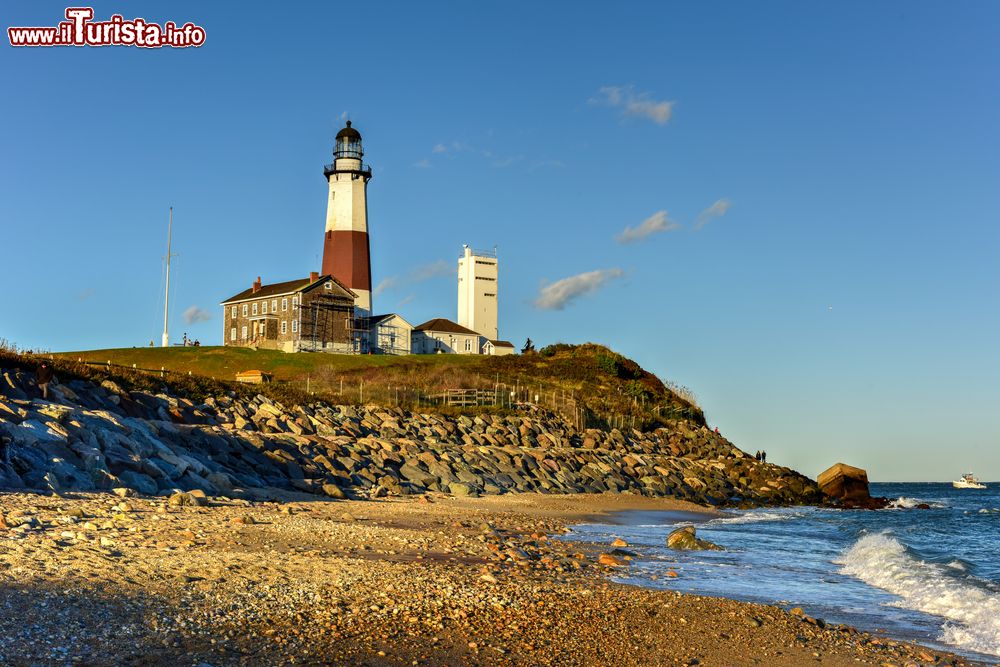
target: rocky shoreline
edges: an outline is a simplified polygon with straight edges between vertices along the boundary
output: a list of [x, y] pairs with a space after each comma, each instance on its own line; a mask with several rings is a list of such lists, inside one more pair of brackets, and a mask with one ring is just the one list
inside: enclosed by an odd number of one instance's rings
[[712, 511], [676, 500], [620, 495], [569, 495], [512, 494], [471, 499], [432, 493], [404, 498], [357, 501], [317, 500], [279, 503], [213, 498], [205, 505], [173, 505], [165, 498], [122, 498], [106, 493], [73, 494], [72, 498], [20, 493], [0, 494], [0, 663], [14, 665], [378, 665], [895, 665], [973, 665], [956, 656], [813, 619], [807, 612], [621, 585], [608, 578], [630, 567], [629, 556], [605, 559], [617, 547], [555, 539], [573, 521], [623, 509], [676, 509]]
[[625, 493], [678, 498], [711, 505], [803, 504], [819, 502], [821, 495], [815, 482], [788, 468], [759, 462], [707, 427], [683, 421], [649, 432], [576, 430], [559, 416], [528, 406], [514, 415], [445, 416], [374, 406], [341, 406], [318, 403], [285, 407], [261, 395], [246, 400], [232, 394], [210, 397], [199, 403], [166, 393], [125, 390], [114, 381], [73, 380], [53, 388], [51, 401], [41, 400], [32, 372], [0, 368], [0, 434], [8, 454], [0, 463], [0, 488], [64, 492], [127, 488], [148, 496], [198, 489], [208, 494], [256, 500], [276, 499], [292, 491], [338, 498], [368, 498], [438, 492], [470, 497], [508, 493]]

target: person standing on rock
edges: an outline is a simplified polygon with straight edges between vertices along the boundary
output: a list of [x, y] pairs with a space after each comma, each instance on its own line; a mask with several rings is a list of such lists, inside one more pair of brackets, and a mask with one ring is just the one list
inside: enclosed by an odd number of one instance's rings
[[49, 397], [49, 385], [53, 380], [53, 370], [46, 362], [42, 362], [36, 371], [36, 381], [39, 388], [42, 392], [43, 398], [47, 400]]
[[762, 451], [761, 454], [761, 462], [766, 463], [766, 451]]

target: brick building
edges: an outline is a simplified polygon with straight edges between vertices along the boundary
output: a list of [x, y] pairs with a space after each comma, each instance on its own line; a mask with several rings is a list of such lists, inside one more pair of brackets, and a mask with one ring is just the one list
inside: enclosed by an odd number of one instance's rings
[[222, 302], [224, 327], [223, 336], [225, 346], [244, 346], [293, 352], [304, 351], [351, 352], [360, 344], [354, 326], [354, 303], [357, 295], [335, 278], [313, 272], [309, 278], [264, 285], [258, 276], [250, 288]]

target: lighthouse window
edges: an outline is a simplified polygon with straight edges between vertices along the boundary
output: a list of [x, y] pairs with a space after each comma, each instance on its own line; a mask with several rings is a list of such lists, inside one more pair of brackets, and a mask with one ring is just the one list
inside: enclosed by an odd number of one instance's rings
[[487, 297], [496, 297], [496, 294], [494, 293], [484, 293], [484, 296]]
[[476, 276], [476, 279], [479, 280], [491, 281], [495, 282], [497, 278], [482, 276]]

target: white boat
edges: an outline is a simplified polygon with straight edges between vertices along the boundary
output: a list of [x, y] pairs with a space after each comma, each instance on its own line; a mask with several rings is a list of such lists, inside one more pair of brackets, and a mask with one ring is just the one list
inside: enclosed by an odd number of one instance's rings
[[968, 473], [963, 475], [960, 479], [952, 482], [954, 488], [975, 489], [987, 489], [986, 485], [982, 483], [971, 473]]

